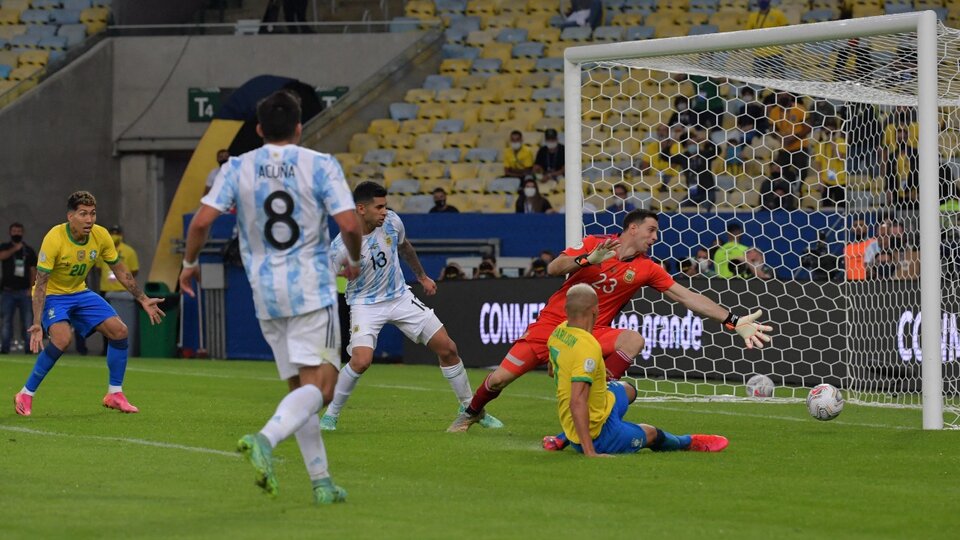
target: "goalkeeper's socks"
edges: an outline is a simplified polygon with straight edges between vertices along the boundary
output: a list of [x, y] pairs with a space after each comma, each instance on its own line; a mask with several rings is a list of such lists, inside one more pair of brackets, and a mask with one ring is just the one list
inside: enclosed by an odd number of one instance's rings
[[266, 437], [273, 447], [299, 430], [312, 416], [316, 416], [323, 404], [322, 392], [315, 386], [311, 384], [306, 384], [289, 393], [279, 404], [273, 416], [260, 431], [259, 433]]
[[632, 364], [632, 358], [621, 350], [616, 350], [604, 359], [605, 366], [608, 372], [608, 375], [611, 380], [618, 380], [624, 376], [629, 368]]
[[112, 389], [121, 387], [124, 379], [128, 358], [128, 338], [118, 340], [109, 340], [107, 348], [106, 361], [108, 366], [109, 376], [109, 384]]
[[29, 395], [33, 395], [45, 377], [62, 355], [62, 351], [52, 343], [48, 343], [38, 356], [32, 372], [28, 378], [24, 388]]
[[469, 404], [472, 398], [472, 393], [463, 363], [460, 361], [452, 366], [441, 366], [440, 368], [444, 376], [448, 381], [456, 396], [459, 403], [465, 406]]
[[692, 439], [690, 435], [686, 435], [678, 436], [657, 428], [657, 439], [648, 447], [654, 451], [670, 451], [685, 450], [690, 446]]
[[337, 417], [352, 393], [359, 379], [362, 374], [354, 371], [349, 364], [348, 364], [341, 369], [335, 389], [333, 400], [329, 405], [326, 412], [327, 415]]
[[495, 391], [489, 388], [488, 383], [491, 374], [486, 377], [483, 382], [476, 391], [466, 410], [470, 414], [475, 415], [479, 414], [489, 402], [495, 399], [500, 395], [500, 391]]

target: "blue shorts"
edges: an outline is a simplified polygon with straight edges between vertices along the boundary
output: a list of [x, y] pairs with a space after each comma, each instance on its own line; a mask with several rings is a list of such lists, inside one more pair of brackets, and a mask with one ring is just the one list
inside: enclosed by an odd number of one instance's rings
[[46, 297], [41, 319], [41, 325], [44, 332], [48, 332], [50, 326], [57, 322], [68, 321], [80, 335], [86, 337], [94, 333], [96, 327], [104, 321], [117, 315], [116, 311], [101, 296], [90, 290], [61, 295], [50, 295]]
[[[616, 381], [608, 382], [607, 391], [613, 393], [615, 400], [614, 406], [599, 435], [593, 442], [596, 452], [610, 454], [635, 453], [646, 446], [646, 435], [642, 427], [638, 424], [627, 422], [623, 420], [630, 403], [624, 386]], [[582, 452], [580, 445], [571, 442], [571, 446], [578, 452]]]

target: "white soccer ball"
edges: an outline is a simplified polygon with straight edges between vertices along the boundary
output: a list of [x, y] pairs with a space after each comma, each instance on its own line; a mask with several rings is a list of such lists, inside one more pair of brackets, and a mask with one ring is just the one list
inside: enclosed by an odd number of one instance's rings
[[747, 395], [750, 397], [763, 398], [772, 397], [774, 392], [775, 386], [772, 380], [768, 377], [764, 375], [759, 374], [751, 377], [746, 383]]
[[808, 395], [806, 399], [806, 403], [809, 413], [815, 418], [822, 421], [826, 421], [831, 420], [839, 416], [843, 409], [844, 401], [842, 394], [837, 388], [829, 384], [820, 384], [813, 388]]

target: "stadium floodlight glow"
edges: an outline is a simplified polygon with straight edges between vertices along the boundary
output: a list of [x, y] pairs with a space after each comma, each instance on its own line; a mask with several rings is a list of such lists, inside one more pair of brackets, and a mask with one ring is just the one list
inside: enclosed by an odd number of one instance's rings
[[[777, 252], [778, 285], [768, 282], [759, 307], [816, 324], [839, 324], [847, 338], [841, 347], [790, 333], [803, 324], [770, 319], [780, 330], [772, 346], [781, 353], [734, 353], [735, 345], [704, 346], [701, 357], [682, 364], [636, 362], [652, 386], [650, 397], [721, 397], [764, 368], [780, 382], [806, 387], [838, 380], [853, 403], [922, 408], [923, 429], [940, 429], [960, 423], [960, 349], [956, 329], [958, 264], [944, 271], [946, 239], [957, 226], [941, 209], [941, 190], [955, 179], [941, 180], [942, 169], [958, 151], [960, 127], [960, 31], [944, 27], [930, 11], [755, 30], [571, 47], [564, 52], [565, 145], [566, 151], [565, 237], [568, 245], [575, 245], [586, 231], [614, 227], [609, 218], [598, 219], [611, 200], [613, 184], [624, 183], [640, 203], [671, 211], [665, 231], [676, 217], [681, 236], [701, 234], [687, 217], [710, 209], [701, 196], [692, 202], [686, 191], [692, 169], [647, 151], [655, 130], [673, 115], [676, 98], [686, 95], [691, 103], [723, 103], [723, 108], [681, 119], [679, 155], [706, 139], [711, 151], [735, 149], [709, 161], [718, 216], [746, 217], [778, 247], [833, 229], [836, 243], [844, 243], [850, 222], [861, 218], [887, 233], [892, 225], [905, 228], [906, 247], [890, 248], [902, 268], [909, 266], [908, 253], [918, 252], [918, 271], [901, 279], [878, 279], [819, 286]], [[757, 100], [790, 92], [807, 111], [812, 131], [799, 137], [801, 150], [795, 151], [790, 133], [769, 139], [762, 133], [749, 144], [728, 136], [747, 137], [731, 110], [745, 84], [755, 89]], [[825, 213], [827, 222], [796, 227], [760, 217], [758, 187], [773, 163], [796, 173], [789, 183], [801, 211], [826, 209], [828, 191], [838, 204]], [[799, 293], [814, 306], [828, 290], [840, 290], [842, 298], [828, 307], [804, 308], [795, 302]], [[689, 255], [689, 246], [660, 246], [672, 261]], [[833, 157], [818, 153], [835, 140], [842, 151]], [[705, 84], [720, 88], [716, 95], [697, 93]], [[786, 397], [796, 399], [807, 390], [797, 388]], [[919, 324], [919, 320], [945, 322], [943, 335], [939, 324]], [[652, 312], [645, 300], [638, 319]], [[796, 154], [808, 159], [809, 164], [790, 161]], [[720, 288], [730, 294], [736, 287], [724, 282]], [[710, 289], [727, 280], [711, 278]], [[868, 141], [880, 141], [868, 153]], [[824, 355], [836, 351], [836, 363]], [[838, 170], [823, 170], [824, 162]]]

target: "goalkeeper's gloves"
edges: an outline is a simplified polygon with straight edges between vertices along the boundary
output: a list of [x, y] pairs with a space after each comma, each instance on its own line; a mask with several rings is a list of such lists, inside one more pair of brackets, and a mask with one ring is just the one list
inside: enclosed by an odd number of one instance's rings
[[743, 338], [748, 349], [757, 348], [762, 348], [765, 343], [769, 343], [771, 338], [766, 333], [772, 331], [772, 327], [767, 325], [763, 325], [756, 322], [762, 315], [762, 310], [758, 310], [753, 313], [742, 317], [735, 315], [731, 312], [723, 322], [725, 328], [738, 334]]
[[597, 246], [588, 254], [582, 254], [575, 258], [575, 262], [582, 267], [599, 264], [611, 258], [616, 256], [615, 248], [620, 244], [617, 240], [607, 240]]

